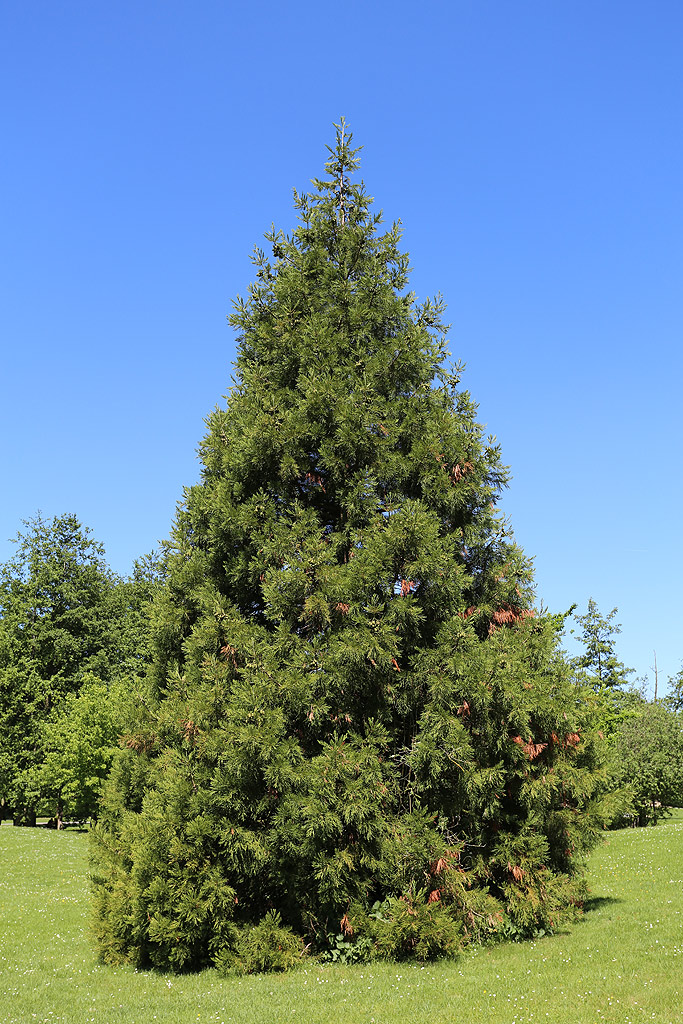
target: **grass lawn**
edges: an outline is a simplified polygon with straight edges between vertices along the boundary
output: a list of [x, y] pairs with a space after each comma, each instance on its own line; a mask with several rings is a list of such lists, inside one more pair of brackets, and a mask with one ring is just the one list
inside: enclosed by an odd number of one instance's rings
[[31, 1024], [41, 1022], [150, 1024], [210, 1022], [262, 1024], [296, 1021], [305, 1024], [515, 1024], [550, 1021], [556, 1024], [619, 1024], [683, 1022], [683, 811], [657, 828], [611, 833], [591, 861], [589, 874], [593, 897], [584, 919], [567, 932], [531, 943], [470, 950], [457, 961], [424, 966], [381, 964], [345, 968], [312, 966], [291, 975], [220, 979], [214, 971], [179, 977], [98, 965], [88, 939], [87, 836], [78, 832], [0, 827], [0, 1024]]

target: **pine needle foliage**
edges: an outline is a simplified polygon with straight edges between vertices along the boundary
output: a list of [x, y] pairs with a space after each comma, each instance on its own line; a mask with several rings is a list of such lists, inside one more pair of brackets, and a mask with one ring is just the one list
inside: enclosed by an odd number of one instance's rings
[[464, 941], [504, 931], [520, 935], [550, 928], [582, 899], [575, 869], [601, 829], [599, 758], [581, 697], [558, 650], [559, 619], [533, 614], [531, 568], [495, 507], [508, 476], [495, 440], [485, 438], [469, 395], [448, 367], [442, 301], [418, 302], [408, 289], [408, 256], [400, 250], [400, 225], [384, 230], [362, 183], [353, 181], [359, 156], [342, 121], [322, 179], [293, 199], [300, 220], [291, 237], [273, 229], [254, 255], [256, 279], [229, 319], [240, 335], [235, 377], [226, 404], [211, 413], [200, 449], [202, 481], [187, 490], [174, 527], [167, 587], [155, 606], [155, 661], [137, 720], [123, 741], [93, 841], [95, 928], [103, 958], [178, 969], [249, 964], [288, 966], [305, 949], [321, 954], [340, 943], [377, 954], [428, 957], [453, 953]]

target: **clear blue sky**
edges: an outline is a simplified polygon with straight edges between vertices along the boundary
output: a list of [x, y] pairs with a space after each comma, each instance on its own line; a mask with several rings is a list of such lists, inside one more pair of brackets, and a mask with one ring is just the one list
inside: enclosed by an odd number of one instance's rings
[[402, 218], [418, 297], [442, 292], [448, 304], [453, 358], [466, 361], [465, 384], [480, 404], [480, 417], [499, 438], [514, 478], [503, 503], [522, 546], [535, 557], [539, 598], [555, 612], [593, 597], [605, 613], [618, 604], [622, 660], [646, 674], [656, 648], [661, 680], [679, 669], [683, 656], [682, 548], [678, 535], [683, 490], [680, 453], [683, 304], [683, 6], [679, 1], [577, 0], [326, 3], [120, 0], [116, 3], [26, 1], [3, 4], [0, 13], [0, 84], [2, 95], [0, 323], [2, 335], [0, 560], [6, 559], [22, 518], [74, 511], [104, 544], [111, 566], [121, 573], [168, 534], [176, 503], [199, 473], [195, 453], [206, 415], [227, 391], [236, 345], [224, 317], [251, 279], [250, 251], [270, 226], [292, 228], [291, 191], [321, 172], [334, 121], [344, 114], [364, 150], [362, 176], [388, 220]]

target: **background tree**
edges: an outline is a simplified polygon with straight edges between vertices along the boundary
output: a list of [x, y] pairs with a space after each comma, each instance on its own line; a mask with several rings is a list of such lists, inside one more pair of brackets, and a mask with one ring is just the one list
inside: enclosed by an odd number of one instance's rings
[[586, 684], [584, 688], [586, 703], [591, 707], [593, 726], [604, 739], [605, 805], [610, 807], [606, 817], [606, 827], [611, 828], [620, 828], [633, 823], [635, 812], [635, 791], [625, 770], [619, 747], [619, 740], [622, 729], [629, 721], [639, 716], [646, 702], [642, 693], [633, 686], [624, 689], [616, 687], [595, 688]]
[[683, 665], [676, 674], [668, 679], [668, 683], [669, 691], [665, 700], [665, 704], [671, 710], [677, 712], [683, 711]]
[[56, 736], [55, 728], [66, 729], [67, 711], [78, 706], [74, 703], [84, 679], [97, 680], [106, 687], [125, 673], [131, 676], [140, 671], [147, 656], [147, 631], [144, 621], [144, 605], [149, 603], [156, 568], [149, 559], [138, 565], [130, 582], [121, 580], [108, 569], [102, 547], [73, 514], [66, 514], [47, 521], [39, 516], [24, 523], [25, 530], [17, 535], [15, 556], [0, 568], [0, 797], [5, 815], [11, 813], [17, 823], [34, 823], [38, 805], [51, 799], [54, 812], [61, 818], [63, 803], [60, 787], [49, 786], [44, 768], [45, 756]]
[[78, 691], [70, 692], [53, 714], [42, 724], [41, 761], [31, 770], [31, 780], [36, 791], [43, 798], [52, 798], [56, 813], [55, 824], [59, 827], [64, 816], [74, 819], [97, 818], [102, 785], [108, 773], [128, 716], [128, 704], [131, 698], [130, 680], [124, 677], [107, 683], [96, 677], [85, 675]]
[[43, 724], [69, 693], [77, 691], [82, 672], [90, 671], [107, 678], [111, 623], [104, 611], [112, 584], [101, 547], [71, 514], [45, 521], [39, 516], [24, 523], [25, 531], [17, 534], [15, 556], [0, 568], [0, 782], [4, 807], [11, 808], [16, 821], [35, 821], [37, 795], [30, 782], [30, 771], [41, 762]]
[[80, 819], [97, 818], [102, 787], [125, 726], [131, 715], [131, 705], [139, 696], [151, 658], [149, 615], [153, 598], [160, 586], [165, 572], [163, 552], [153, 552], [136, 561], [130, 578], [115, 579], [107, 604], [107, 612], [114, 627], [109, 655], [109, 676], [106, 681], [87, 672], [83, 674], [78, 690], [69, 694], [42, 726], [42, 761], [29, 773], [33, 787], [45, 799], [51, 800], [56, 810], [56, 823], [59, 828], [63, 815]]
[[351, 177], [358, 161], [343, 123], [325, 170], [311, 195], [294, 195], [301, 222], [292, 235], [267, 234], [274, 260], [255, 250], [256, 282], [229, 319], [241, 333], [235, 381], [226, 407], [214, 410], [200, 449], [202, 481], [187, 491], [174, 527], [168, 579], [153, 612], [154, 663], [123, 748], [117, 756], [93, 842], [97, 930], [102, 957], [181, 969], [215, 963], [224, 968], [283, 966], [282, 950], [327, 949], [340, 931], [367, 951], [425, 957], [453, 951], [463, 940], [504, 928], [516, 935], [551, 927], [581, 899], [574, 872], [601, 829], [599, 741], [587, 726], [587, 706], [558, 648], [562, 617], [533, 616], [531, 568], [494, 507], [508, 476], [494, 440], [484, 438], [472, 400], [447, 369], [441, 302], [418, 303], [406, 289], [408, 257], [400, 251], [398, 225], [381, 234], [368, 195]]
[[661, 703], [643, 702], [638, 714], [630, 717], [620, 725], [616, 738], [617, 762], [622, 782], [630, 787], [633, 793], [633, 807], [638, 825], [655, 824], [673, 806], [683, 806], [683, 719], [665, 708]]
[[618, 609], [615, 607], [606, 617], [600, 613], [595, 601], [590, 598], [586, 614], [574, 616], [581, 629], [579, 639], [584, 647], [584, 652], [572, 660], [572, 666], [590, 686], [596, 689], [613, 688], [625, 685], [633, 669], [626, 668], [616, 655], [615, 638], [621, 631], [621, 626], [613, 621]]

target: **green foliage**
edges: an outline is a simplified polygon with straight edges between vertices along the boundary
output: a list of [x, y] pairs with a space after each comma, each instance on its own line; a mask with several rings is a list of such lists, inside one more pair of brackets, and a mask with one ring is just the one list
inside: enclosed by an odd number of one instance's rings
[[676, 712], [683, 712], [683, 665], [676, 674], [668, 679], [669, 692], [664, 702], [669, 709]]
[[32, 823], [38, 807], [48, 808], [60, 818], [66, 812], [79, 817], [94, 815], [102, 780], [110, 767], [112, 747], [123, 719], [123, 691], [146, 669], [149, 658], [147, 610], [164, 564], [153, 555], [138, 562], [131, 580], [119, 580], [106, 566], [103, 549], [72, 514], [46, 521], [38, 517], [25, 523], [26, 531], [17, 535], [15, 556], [0, 568], [0, 798], [5, 813], [11, 812], [16, 822]]
[[[376, 949], [370, 935], [350, 935], [339, 932], [336, 936], [327, 936], [319, 959], [323, 962], [336, 963], [342, 965], [357, 963], [366, 963], [376, 958]], [[375, 904], [379, 907], [379, 903]]]
[[668, 710], [660, 703], [643, 702], [638, 713], [622, 723], [616, 737], [617, 764], [622, 783], [629, 785], [633, 795], [633, 808], [638, 825], [656, 824], [659, 819], [667, 814], [670, 807], [683, 805], [683, 717]]
[[130, 699], [128, 681], [118, 680], [106, 683], [95, 677], [85, 676], [77, 693], [68, 694], [53, 716], [44, 723], [42, 741], [44, 760], [32, 773], [32, 779], [41, 794], [58, 794], [64, 815], [73, 818], [84, 819], [97, 817], [102, 785], [110, 770], [114, 753], [129, 716], [128, 706]]
[[636, 689], [622, 690], [604, 688], [591, 696], [595, 723], [606, 738], [606, 763], [608, 778], [605, 806], [609, 811], [607, 822], [610, 827], [617, 828], [633, 824], [654, 824], [668, 813], [668, 808], [683, 803], [683, 722], [680, 714], [672, 711], [669, 699], [650, 703]]
[[301, 964], [305, 954], [302, 940], [292, 933], [291, 929], [283, 926], [279, 912], [272, 910], [267, 912], [261, 921], [252, 927], [243, 928], [237, 934], [232, 944], [222, 949], [215, 957], [215, 963], [220, 973], [252, 974], [273, 971], [287, 971]]
[[113, 582], [104, 561], [102, 548], [72, 515], [65, 515], [46, 522], [39, 517], [25, 523], [27, 530], [16, 537], [16, 555], [0, 569], [0, 796], [17, 818], [33, 816], [40, 793], [33, 771], [43, 763], [43, 727], [69, 694], [75, 693], [85, 672], [107, 678], [113, 632], [108, 602]]
[[391, 898], [380, 905], [376, 903], [368, 917], [367, 929], [372, 939], [376, 955], [381, 958], [401, 959], [432, 960], [444, 957], [453, 957], [460, 949], [462, 942], [462, 927], [439, 901], [429, 902], [428, 893], [424, 890], [411, 897], [401, 899]]
[[[255, 250], [256, 282], [229, 320], [241, 332], [235, 379], [226, 407], [212, 412], [201, 448], [202, 481], [187, 490], [174, 527], [166, 584], [152, 616], [153, 667], [106, 789], [105, 810], [93, 834], [96, 927], [102, 958], [180, 968], [232, 961], [236, 938], [271, 910], [316, 952], [330, 952], [350, 915], [358, 916], [359, 930], [384, 952], [428, 957], [450, 954], [463, 942], [495, 932], [505, 913], [524, 927], [541, 926], [560, 903], [575, 901], [572, 877], [603, 828], [601, 747], [584, 691], [573, 683], [558, 645], [563, 618], [533, 615], [531, 568], [495, 507], [508, 476], [497, 446], [476, 422], [476, 406], [447, 367], [441, 302], [419, 302], [406, 290], [408, 263], [396, 224], [383, 233], [363, 186], [351, 181], [358, 159], [342, 124], [323, 180], [315, 180], [312, 194], [294, 196], [301, 221], [290, 238], [274, 230], [266, 236], [273, 258]], [[388, 902], [387, 924], [369, 926], [371, 907]], [[535, 893], [531, 915], [513, 893]]]
[[641, 692], [632, 687], [627, 689], [605, 688], [597, 690], [587, 697], [594, 714], [596, 723], [609, 742], [613, 742], [624, 724], [630, 720], [639, 716], [646, 702]]
[[622, 686], [628, 682], [628, 676], [634, 669], [625, 668], [622, 662], [618, 660], [615, 650], [615, 636], [621, 632], [621, 626], [613, 621], [618, 609], [614, 607], [606, 617], [599, 612], [596, 602], [590, 598], [586, 614], [574, 616], [581, 628], [580, 640], [585, 648], [584, 653], [572, 660], [572, 665], [575, 670], [588, 684], [597, 690]]

